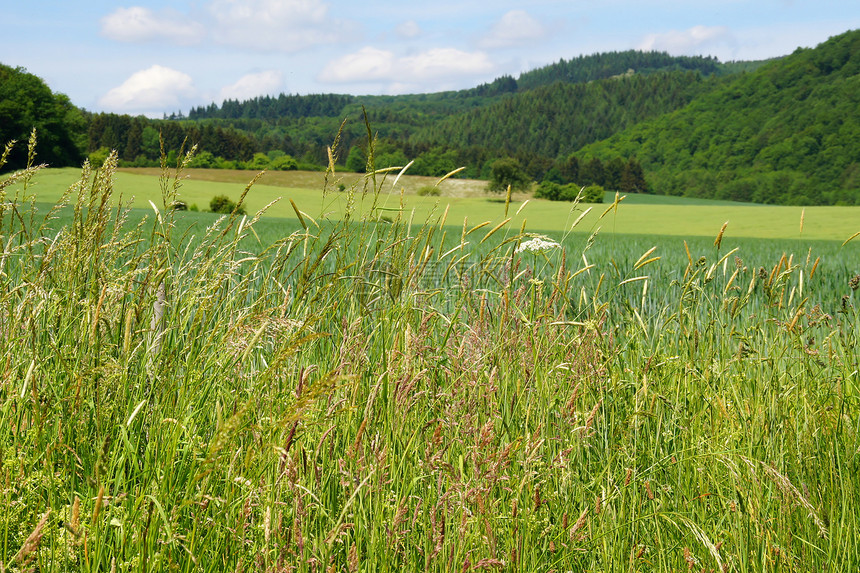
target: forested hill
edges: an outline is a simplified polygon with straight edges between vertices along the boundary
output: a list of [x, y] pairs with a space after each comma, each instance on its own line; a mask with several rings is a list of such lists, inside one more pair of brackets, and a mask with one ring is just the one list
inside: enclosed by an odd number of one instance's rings
[[860, 204], [860, 31], [853, 31], [832, 38], [814, 49], [800, 49], [791, 55], [748, 74], [741, 74], [711, 92], [702, 94], [681, 110], [635, 125], [603, 141], [586, 147], [581, 153], [604, 157], [635, 155], [640, 161], [653, 187], [661, 193], [782, 204]]
[[[860, 31], [850, 31], [812, 48], [769, 61], [720, 63], [713, 58], [674, 57], [654, 52], [616, 52], [579, 57], [461, 91], [394, 96], [314, 95], [284, 95], [215, 104], [162, 120], [81, 111], [24, 70], [0, 65], [0, 137], [25, 141], [34, 125], [39, 131], [39, 159], [55, 166], [77, 164], [88, 154], [97, 158], [116, 148], [125, 165], [157, 165], [161, 136], [168, 151], [176, 152], [185, 141], [198, 144], [197, 167], [322, 168], [329, 162], [326, 149], [339, 133], [338, 161], [349, 169], [363, 170], [369, 157], [365, 110], [375, 139], [374, 167], [401, 165], [414, 159], [411, 174], [442, 175], [462, 165], [464, 177], [487, 177], [494, 161], [514, 157], [531, 180], [562, 183], [618, 185], [620, 165], [642, 166], [648, 186], [635, 187], [657, 193], [772, 203], [860, 204]], [[17, 168], [26, 161], [25, 146], [18, 144], [5, 168]]]
[[476, 109], [455, 115], [417, 130], [412, 137], [413, 141], [438, 145], [443, 142], [461, 148], [477, 145], [503, 154], [516, 155], [523, 149], [545, 158], [565, 157], [586, 145], [609, 137], [615, 133], [644, 120], [657, 117], [684, 107], [697, 96], [714, 89], [719, 81], [715, 77], [706, 78], [695, 72], [662, 72], [649, 75], [632, 74], [616, 78], [585, 83], [555, 83], [529, 90]]
[[[556, 63], [522, 73], [517, 80], [508, 75], [500, 77], [492, 82], [469, 89], [427, 94], [408, 94], [396, 96], [358, 96], [338, 94], [326, 94], [263, 96], [244, 101], [227, 100], [220, 106], [213, 103], [208, 106], [192, 108], [188, 115], [188, 119], [266, 119], [328, 117], [340, 117], [348, 114], [356, 104], [372, 109], [421, 111], [422, 115], [447, 116], [493, 103], [505, 95], [523, 92], [558, 83], [578, 84], [617, 77], [632, 73], [643, 75], [676, 71], [697, 72], [702, 75], [725, 75], [739, 69], [735, 63], [722, 64], [714, 57], [671, 56], [665, 52], [628, 50], [580, 56], [569, 60], [561, 59]], [[743, 62], [745, 68], [755, 68], [763, 62]]]

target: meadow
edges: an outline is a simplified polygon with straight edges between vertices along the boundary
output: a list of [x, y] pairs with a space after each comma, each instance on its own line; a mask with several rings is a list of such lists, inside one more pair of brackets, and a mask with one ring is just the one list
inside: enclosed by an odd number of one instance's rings
[[[448, 211], [446, 222], [456, 226], [466, 220], [474, 224], [489, 221], [493, 226], [510, 216], [510, 227], [519, 230], [524, 222], [530, 230], [551, 233], [568, 233], [581, 214], [592, 207], [572, 232], [590, 232], [599, 224], [602, 233], [616, 233], [626, 235], [671, 235], [684, 238], [715, 236], [724, 222], [729, 221], [725, 234], [732, 238], [792, 239], [842, 241], [858, 230], [860, 207], [797, 207], [767, 206], [709, 200], [700, 200], [667, 196], [631, 195], [624, 197], [610, 219], [599, 217], [615, 199], [615, 193], [607, 193], [604, 204], [588, 205], [530, 199], [526, 194], [515, 194], [505, 215], [505, 197], [486, 193], [486, 182], [451, 178], [444, 180], [405, 174], [401, 177], [395, 172], [378, 174], [376, 182], [364, 174], [308, 172], [266, 172], [244, 199], [247, 210], [254, 213], [275, 201], [264, 213], [264, 218], [297, 218], [289, 200], [314, 218], [340, 219], [348, 208], [365, 217], [370, 206], [382, 208], [376, 214], [390, 219], [397, 211], [414, 221], [423, 221]], [[257, 173], [249, 171], [191, 169], [183, 171], [183, 180], [178, 199], [206, 211], [212, 196], [223, 194], [236, 201]], [[149, 209], [149, 200], [159, 201], [159, 169], [121, 169], [115, 174], [116, 188], [133, 207]], [[45, 169], [32, 191], [40, 201], [52, 204], [80, 177], [79, 169]], [[376, 195], [378, 201], [347, 205], [348, 193], [337, 191], [340, 185]], [[437, 185], [442, 196], [434, 197], [415, 195], [420, 187]]]
[[[801, 231], [801, 209], [751, 206], [603, 204], [579, 218], [589, 206], [527, 203], [473, 197], [432, 199], [382, 193], [394, 180], [353, 180], [344, 190], [293, 190], [264, 214], [220, 216], [167, 209], [178, 198], [203, 205], [216, 188], [167, 169], [158, 177], [120, 173], [112, 156], [100, 170], [79, 172], [65, 188], [52, 182], [59, 173], [34, 167], [0, 182], [0, 428], [2, 503], [0, 518], [0, 571], [787, 571], [856, 570], [860, 562], [860, 406], [858, 379], [857, 248], [849, 214], [806, 208]], [[247, 192], [223, 185], [253, 214], [286, 188], [253, 185]]]

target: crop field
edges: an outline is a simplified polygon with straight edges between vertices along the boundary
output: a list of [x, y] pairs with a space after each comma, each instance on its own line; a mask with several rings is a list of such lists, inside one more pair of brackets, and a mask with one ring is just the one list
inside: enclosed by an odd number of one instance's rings
[[[221, 189], [238, 201], [245, 184], [121, 173], [111, 158], [100, 171], [73, 174], [33, 169], [0, 181], [0, 485], [0, 571], [67, 571], [852, 571], [860, 567], [860, 378], [858, 374], [858, 238], [854, 211], [723, 205], [635, 204], [578, 205], [447, 197], [389, 196], [357, 179], [340, 192], [254, 185], [246, 195], [249, 217], [166, 210], [177, 197], [202, 207]], [[264, 217], [252, 214], [279, 195], [285, 195]]]
[[[782, 207], [645, 195], [625, 196], [611, 216], [597, 220], [616, 196], [608, 193], [604, 204], [590, 205], [529, 199], [523, 195], [515, 195], [508, 207], [509, 227], [518, 231], [524, 222], [529, 229], [550, 233], [567, 233], [583, 212], [592, 207], [573, 231], [590, 234], [597, 225], [603, 234], [672, 235], [685, 238], [714, 236], [727, 220], [726, 237], [842, 241], [860, 229], [860, 207]], [[438, 179], [405, 175], [397, 180], [397, 173], [377, 175], [377, 201], [348, 204], [348, 193], [337, 191], [339, 185], [362, 190], [374, 189], [372, 178], [350, 173], [329, 175], [327, 187], [325, 172], [266, 172], [247, 195], [245, 203], [249, 212], [256, 212], [271, 204], [264, 214], [265, 218], [296, 218], [290, 200], [313, 218], [340, 219], [347, 210], [365, 218], [372, 205], [382, 209], [374, 212], [380, 217], [391, 219], [397, 211], [417, 222], [439, 216], [447, 210], [446, 223], [451, 225], [476, 224], [488, 221], [494, 226], [506, 219], [504, 196], [487, 195], [484, 181], [448, 179], [439, 184], [441, 197], [421, 197], [414, 194], [419, 187], [437, 184]], [[235, 201], [255, 176], [253, 171], [186, 170], [177, 198], [204, 211], [214, 195], [224, 194]], [[115, 173], [116, 201], [129, 202], [135, 207], [149, 209], [149, 201], [160, 202], [159, 169], [126, 169]], [[79, 169], [46, 169], [31, 191], [40, 202], [55, 203], [80, 177]]]

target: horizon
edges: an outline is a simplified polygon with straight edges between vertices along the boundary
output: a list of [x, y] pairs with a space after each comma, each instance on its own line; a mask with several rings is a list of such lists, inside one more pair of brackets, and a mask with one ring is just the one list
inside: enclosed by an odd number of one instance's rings
[[797, 49], [813, 47], [836, 35], [860, 28], [860, 4], [834, 0], [703, 1], [691, 6], [679, 0], [607, 0], [597, 7], [556, 0], [542, 0], [525, 5], [504, 0], [490, 7], [474, 1], [441, 0], [432, 6], [409, 6], [376, 0], [358, 6], [339, 0], [209, 0], [173, 2], [155, 0], [125, 7], [103, 0], [77, 6], [36, 0], [7, 8], [9, 37], [0, 59], [6, 66], [21, 67], [44, 80], [53, 91], [66, 94], [75, 105], [89, 111], [160, 117], [231, 100], [245, 101], [264, 96], [326, 94], [373, 96], [434, 93], [472, 88], [506, 75], [515, 76], [565, 60], [602, 53], [632, 50], [665, 52], [675, 56], [713, 56], [721, 62], [765, 60], [789, 55]]

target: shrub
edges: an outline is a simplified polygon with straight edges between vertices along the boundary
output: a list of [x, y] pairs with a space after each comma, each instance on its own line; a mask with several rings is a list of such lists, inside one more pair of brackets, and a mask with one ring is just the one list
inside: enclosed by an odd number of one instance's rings
[[246, 213], [244, 206], [240, 206], [237, 211], [237, 205], [225, 195], [216, 195], [210, 202], [210, 209], [213, 213], [230, 214], [236, 211], [236, 214], [245, 215]]
[[212, 168], [216, 167], [216, 159], [212, 153], [207, 151], [202, 151], [195, 155], [191, 160], [189, 167], [196, 168]]
[[429, 185], [421, 186], [417, 191], [417, 195], [422, 196], [440, 196], [441, 193], [438, 187]]
[[559, 187], [558, 201], [566, 201], [571, 202], [576, 201], [579, 195], [581, 189], [578, 185], [574, 184], [568, 184]]
[[104, 163], [107, 159], [110, 153], [110, 149], [106, 147], [102, 147], [88, 154], [88, 158], [90, 163], [92, 167], [96, 168], [100, 168]]
[[171, 203], [170, 208], [174, 211], [187, 211], [188, 207], [186, 203], [182, 201], [176, 200]]
[[298, 164], [296, 160], [292, 156], [288, 155], [283, 155], [276, 158], [270, 163], [269, 168], [275, 170], [283, 171], [290, 170], [298, 170]]
[[553, 201], [559, 200], [561, 190], [561, 186], [557, 183], [549, 180], [544, 180], [539, 185], [534, 194], [535, 198], [545, 199]]
[[510, 184], [512, 191], [525, 190], [531, 185], [531, 180], [522, 168], [520, 164], [516, 159], [510, 158], [503, 158], [493, 162], [491, 166], [491, 177], [488, 185], [488, 189], [493, 192], [504, 192]]
[[605, 191], [603, 187], [599, 185], [592, 185], [585, 187], [582, 191], [582, 201], [588, 203], [603, 203]]

